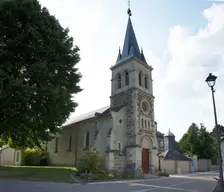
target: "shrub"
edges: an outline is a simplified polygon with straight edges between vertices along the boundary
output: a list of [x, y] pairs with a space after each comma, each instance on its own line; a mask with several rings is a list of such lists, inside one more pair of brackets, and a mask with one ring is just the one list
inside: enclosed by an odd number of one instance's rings
[[158, 175], [158, 176], [162, 176], [169, 177], [169, 173], [164, 172], [160, 172]]
[[42, 157], [43, 152], [42, 149], [38, 148], [34, 148], [32, 149], [28, 148], [24, 150], [22, 154], [22, 164], [28, 166], [35, 166], [40, 164], [40, 161]]
[[78, 168], [80, 172], [87, 173], [85, 172], [89, 173], [93, 173], [97, 170], [99, 169], [100, 165], [100, 155], [99, 151], [94, 148], [90, 148], [92, 149], [87, 150], [84, 154], [80, 159], [79, 165]]

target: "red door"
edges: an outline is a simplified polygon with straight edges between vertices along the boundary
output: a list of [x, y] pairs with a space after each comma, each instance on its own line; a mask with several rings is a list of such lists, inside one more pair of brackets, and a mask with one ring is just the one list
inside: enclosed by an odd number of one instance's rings
[[142, 150], [142, 167], [143, 173], [148, 173], [149, 171], [149, 150], [144, 148]]

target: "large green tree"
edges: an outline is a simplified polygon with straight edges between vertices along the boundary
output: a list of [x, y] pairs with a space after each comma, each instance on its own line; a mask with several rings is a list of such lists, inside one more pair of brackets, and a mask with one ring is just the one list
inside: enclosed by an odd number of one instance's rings
[[199, 136], [199, 141], [198, 145], [197, 149], [198, 147], [198, 152], [199, 158], [212, 158], [213, 156], [213, 151], [214, 141], [211, 135], [206, 129], [206, 127], [202, 124], [200, 125]]
[[[213, 158], [212, 158], [214, 163], [218, 162], [217, 161], [217, 145], [216, 132], [216, 128], [215, 126], [212, 130], [211, 135], [213, 139], [213, 149], [212, 147], [213, 151]], [[224, 136], [224, 126], [222, 125], [218, 125], [218, 130], [220, 134], [221, 138], [222, 137]]]
[[180, 150], [186, 153], [191, 154], [197, 154], [197, 148], [199, 140], [198, 135], [199, 130], [198, 126], [194, 123], [192, 123], [188, 129], [187, 133], [184, 134], [182, 138], [181, 138], [179, 142], [179, 146]]
[[214, 140], [211, 133], [207, 131], [205, 126], [201, 123], [200, 125], [200, 129], [195, 123], [192, 123], [187, 132], [183, 136], [180, 140], [179, 143], [180, 149], [184, 152], [192, 155], [196, 155], [200, 158], [213, 158], [215, 152], [214, 151]]
[[77, 103], [72, 99], [75, 94], [82, 91], [78, 84], [80, 80], [81, 76], [77, 69], [76, 64], [80, 61], [79, 48], [73, 45], [73, 38], [68, 35], [69, 30], [63, 28], [55, 17], [49, 14], [48, 10], [40, 5], [39, 0], [1, 0], [0, 3], [0, 136], [1, 140], [15, 147], [30, 147], [38, 145], [43, 141], [50, 139], [50, 134], [58, 132], [60, 127], [68, 117], [70, 113], [75, 110]]
[[[224, 126], [222, 125], [218, 125], [218, 131], [220, 135], [220, 136], [224, 136]], [[212, 130], [212, 133], [213, 137], [216, 137], [216, 128], [215, 126]]]

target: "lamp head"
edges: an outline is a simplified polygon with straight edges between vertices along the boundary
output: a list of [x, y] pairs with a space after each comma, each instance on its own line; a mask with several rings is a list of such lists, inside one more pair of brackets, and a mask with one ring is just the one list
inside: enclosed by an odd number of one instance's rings
[[216, 82], [217, 76], [216, 76], [211, 73], [210, 73], [208, 77], [207, 77], [205, 81], [206, 81], [209, 87], [214, 87]]

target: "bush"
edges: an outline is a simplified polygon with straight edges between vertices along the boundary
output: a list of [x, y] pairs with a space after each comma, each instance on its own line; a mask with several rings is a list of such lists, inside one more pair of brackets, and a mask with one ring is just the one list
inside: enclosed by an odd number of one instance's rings
[[99, 169], [100, 165], [100, 155], [99, 151], [93, 148], [92, 148], [88, 150], [84, 153], [84, 154], [80, 159], [80, 161], [78, 167], [79, 172], [84, 173], [93, 173], [97, 171]]
[[38, 148], [35, 148], [33, 149], [28, 148], [24, 150], [22, 154], [22, 164], [28, 166], [35, 166], [39, 165], [42, 157], [43, 152], [42, 149]]
[[160, 172], [158, 175], [159, 176], [169, 177], [169, 173], [164, 172]]

